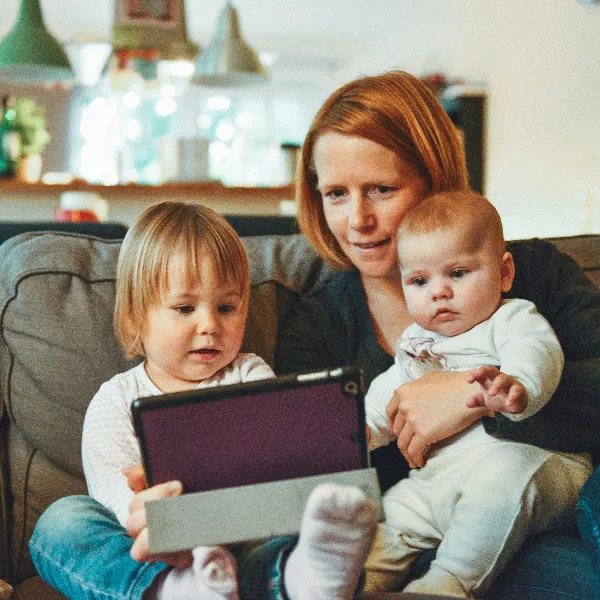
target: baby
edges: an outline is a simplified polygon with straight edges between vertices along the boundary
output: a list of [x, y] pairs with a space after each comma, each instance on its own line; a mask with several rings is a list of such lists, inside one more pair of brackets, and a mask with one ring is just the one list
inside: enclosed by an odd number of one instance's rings
[[[549, 401], [560, 380], [564, 359], [557, 336], [532, 303], [521, 299], [503, 300], [502, 295], [511, 289], [515, 269], [512, 256], [506, 249], [500, 217], [490, 202], [471, 191], [438, 193], [417, 204], [404, 218], [398, 232], [398, 256], [406, 305], [415, 322], [404, 332], [397, 344], [395, 364], [373, 381], [365, 398], [371, 450], [394, 439], [386, 410], [396, 388], [432, 370], [470, 371], [469, 381], [479, 386], [467, 406], [484, 406], [517, 421], [532, 416]], [[570, 526], [578, 493], [592, 470], [589, 456], [556, 454], [530, 445], [497, 439], [486, 433], [480, 420], [468, 429], [429, 448], [425, 467], [414, 470], [385, 494], [383, 502], [386, 521], [380, 526], [367, 566], [367, 591], [379, 591], [402, 588], [415, 558], [426, 549], [437, 548], [436, 557], [425, 576], [406, 585], [403, 591], [473, 598], [484, 593], [530, 533]]]

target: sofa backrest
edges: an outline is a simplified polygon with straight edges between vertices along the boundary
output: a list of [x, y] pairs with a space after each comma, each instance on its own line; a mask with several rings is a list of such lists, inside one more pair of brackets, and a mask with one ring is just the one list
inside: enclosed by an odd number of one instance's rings
[[[10, 542], [13, 552], [10, 579], [17, 582], [33, 573], [26, 546], [38, 516], [50, 503], [64, 495], [86, 493], [81, 464], [80, 444], [83, 420], [88, 403], [104, 381], [135, 364], [126, 360], [113, 332], [112, 319], [114, 303], [116, 267], [120, 241], [66, 233], [44, 232], [21, 234], [6, 241], [0, 248], [0, 414], [4, 414], [4, 432], [7, 438], [7, 454], [2, 481], [9, 486], [4, 491], [12, 501], [12, 514], [8, 515]], [[251, 266], [251, 296], [248, 323], [243, 350], [258, 354], [272, 364], [278, 322], [298, 295], [317, 285], [333, 273], [317, 257], [301, 235], [244, 238]]]

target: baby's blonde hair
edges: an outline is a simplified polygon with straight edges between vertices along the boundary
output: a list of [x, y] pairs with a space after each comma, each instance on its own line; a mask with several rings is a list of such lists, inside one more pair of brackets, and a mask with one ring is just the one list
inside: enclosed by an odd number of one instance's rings
[[506, 250], [502, 222], [498, 212], [491, 202], [481, 195], [469, 190], [464, 191], [448, 191], [430, 195], [410, 209], [403, 219], [398, 229], [397, 237], [399, 242], [405, 234], [425, 234], [444, 229], [459, 229], [467, 234], [474, 248], [480, 248], [485, 241], [490, 241], [498, 251], [500, 257]]
[[154, 205], [145, 210], [125, 236], [118, 259], [114, 321], [115, 332], [128, 358], [144, 355], [142, 339], [150, 309], [158, 304], [167, 293], [169, 262], [174, 257], [186, 257], [186, 278], [189, 283], [198, 277], [204, 260], [209, 259], [219, 279], [225, 283], [233, 282], [240, 287], [242, 295], [242, 309], [247, 311], [250, 291], [250, 278], [248, 258], [239, 236], [224, 218], [205, 206], [190, 202], [165, 201]]

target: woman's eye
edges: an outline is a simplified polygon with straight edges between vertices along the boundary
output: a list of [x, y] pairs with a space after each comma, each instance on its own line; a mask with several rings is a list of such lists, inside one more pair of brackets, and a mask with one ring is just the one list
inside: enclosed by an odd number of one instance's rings
[[322, 193], [324, 199], [333, 202], [337, 201], [344, 197], [346, 191], [342, 189], [332, 189]]
[[467, 274], [467, 270], [465, 269], [457, 269], [452, 271], [452, 277], [455, 279], [459, 279], [463, 277]]
[[235, 305], [231, 304], [223, 304], [225, 305], [220, 305], [218, 309], [219, 313], [225, 314], [230, 313], [235, 311], [237, 307]]

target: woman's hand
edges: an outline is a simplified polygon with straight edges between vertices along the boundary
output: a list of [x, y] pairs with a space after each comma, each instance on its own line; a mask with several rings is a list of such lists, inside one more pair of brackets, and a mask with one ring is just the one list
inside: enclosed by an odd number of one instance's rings
[[136, 493], [130, 505], [130, 513], [126, 525], [127, 533], [135, 540], [130, 552], [131, 557], [138, 561], [158, 561], [165, 562], [176, 568], [186, 568], [192, 564], [192, 556], [191, 551], [182, 551], [173, 553], [157, 555], [150, 555], [148, 541], [147, 520], [145, 508], [146, 501], [181, 495], [183, 491], [181, 483], [176, 481], [166, 483], [147, 488], [143, 466], [139, 466], [122, 469], [123, 474], [127, 477], [128, 485]]
[[480, 388], [478, 384], [468, 382], [469, 372], [441, 371], [433, 371], [427, 373], [418, 379], [401, 385], [395, 392], [387, 408], [387, 413], [392, 432], [397, 436], [398, 447], [412, 468], [425, 466], [425, 453], [431, 445], [447, 438], [465, 429], [482, 417], [490, 415], [488, 408], [468, 408], [466, 404]]

